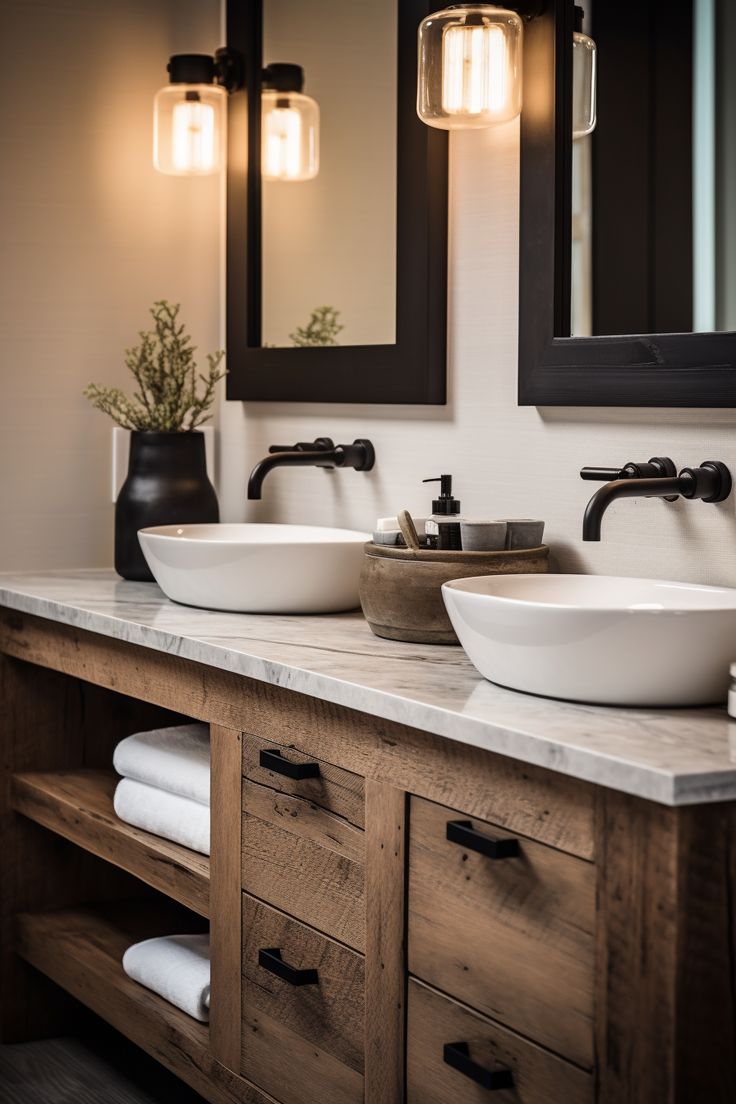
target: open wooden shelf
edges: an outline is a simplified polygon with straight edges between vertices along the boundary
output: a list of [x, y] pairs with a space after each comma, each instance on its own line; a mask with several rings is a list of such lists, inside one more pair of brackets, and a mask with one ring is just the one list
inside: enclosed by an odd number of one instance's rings
[[121, 905], [108, 906], [105, 912], [88, 907], [36, 914], [21, 914], [16, 918], [17, 952], [27, 961], [156, 1059], [213, 1104], [270, 1104], [270, 1098], [217, 1062], [210, 1053], [208, 1026], [195, 1020], [129, 978], [122, 969], [121, 962], [124, 951], [134, 940], [175, 931], [179, 919], [166, 912], [137, 903], [129, 909]]
[[113, 808], [113, 796], [118, 777], [111, 772], [92, 769], [81, 769], [72, 771], [15, 773], [12, 783], [12, 802], [15, 810], [88, 851], [125, 870], [162, 893], [204, 917], [209, 916], [209, 888], [210, 866], [208, 857], [129, 825], [117, 818]]

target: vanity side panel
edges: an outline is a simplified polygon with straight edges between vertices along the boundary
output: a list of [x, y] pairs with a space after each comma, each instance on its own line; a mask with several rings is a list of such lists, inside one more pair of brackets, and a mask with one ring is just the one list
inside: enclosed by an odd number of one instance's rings
[[597, 1104], [618, 1104], [627, 1099], [641, 1104], [692, 1104], [696, 1101], [730, 1104], [736, 1099], [736, 926], [732, 907], [736, 885], [736, 806], [732, 803], [674, 809], [604, 789], [599, 790], [597, 819], [598, 879], [596, 1030]]

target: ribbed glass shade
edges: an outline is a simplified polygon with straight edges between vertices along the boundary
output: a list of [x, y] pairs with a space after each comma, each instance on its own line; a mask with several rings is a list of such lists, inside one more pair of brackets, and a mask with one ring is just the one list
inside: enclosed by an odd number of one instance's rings
[[596, 45], [593, 39], [580, 32], [574, 32], [573, 37], [573, 87], [572, 91], [573, 107], [573, 138], [577, 139], [589, 134], [594, 130], [596, 123]]
[[427, 125], [443, 129], [486, 128], [514, 119], [521, 111], [523, 23], [520, 17], [511, 11], [483, 4], [463, 4], [434, 13], [423, 20], [419, 28], [417, 112]]
[[319, 169], [319, 107], [311, 97], [299, 92], [286, 92], [264, 89], [262, 93], [262, 176], [264, 180], [287, 181], [305, 181], [317, 176]]
[[156, 94], [154, 105], [154, 166], [160, 172], [176, 175], [208, 175], [219, 171], [224, 164], [227, 92], [221, 86], [212, 84], [200, 85], [177, 83], [167, 85]]

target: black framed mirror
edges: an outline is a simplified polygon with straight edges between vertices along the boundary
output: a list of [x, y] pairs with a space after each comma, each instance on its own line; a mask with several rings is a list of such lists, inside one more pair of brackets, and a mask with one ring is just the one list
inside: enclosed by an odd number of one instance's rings
[[736, 73], [732, 61], [736, 44], [736, 11], [724, 0], [644, 0], [633, 7], [614, 0], [590, 0], [584, 29], [597, 43], [597, 125], [590, 136], [572, 140], [574, 0], [547, 0], [542, 14], [526, 25], [524, 60], [524, 104], [521, 123], [519, 405], [714, 407], [736, 407]]
[[244, 57], [245, 87], [230, 96], [227, 189], [227, 399], [272, 401], [443, 404], [446, 398], [447, 231], [447, 134], [424, 126], [416, 116], [416, 27], [433, 6], [421, 0], [388, 0], [346, 4], [340, 0], [227, 0], [227, 42]]

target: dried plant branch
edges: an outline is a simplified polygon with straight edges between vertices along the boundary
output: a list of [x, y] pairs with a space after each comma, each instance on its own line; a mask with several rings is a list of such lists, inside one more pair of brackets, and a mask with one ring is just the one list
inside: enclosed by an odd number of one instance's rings
[[198, 373], [194, 355], [196, 350], [178, 317], [180, 305], [161, 300], [154, 303], [150, 311], [154, 322], [154, 330], [139, 332], [140, 344], [125, 350], [125, 363], [138, 386], [130, 398], [119, 388], [107, 388], [91, 383], [83, 392], [93, 405], [126, 429], [171, 432], [190, 432], [210, 418], [217, 383], [227, 374], [221, 365], [225, 354], [223, 349], [207, 355], [208, 367], [206, 373]]

